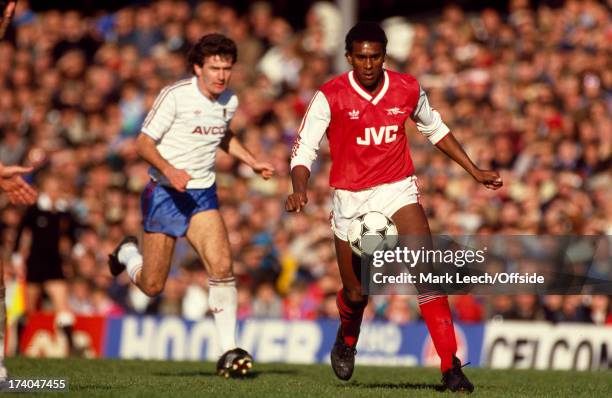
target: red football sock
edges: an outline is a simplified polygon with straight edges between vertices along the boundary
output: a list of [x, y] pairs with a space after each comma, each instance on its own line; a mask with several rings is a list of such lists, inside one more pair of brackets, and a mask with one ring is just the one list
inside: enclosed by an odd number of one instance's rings
[[354, 302], [347, 299], [344, 293], [344, 288], [337, 293], [337, 306], [339, 311], [341, 323], [341, 332], [345, 343], [353, 347], [356, 345], [359, 335], [364, 310], [367, 304], [367, 298], [366, 296], [362, 302]]
[[444, 372], [452, 367], [452, 359], [457, 350], [456, 340], [452, 318], [447, 296], [427, 297], [424, 295], [418, 297], [421, 314], [426, 324], [437, 352], [441, 360], [441, 371]]

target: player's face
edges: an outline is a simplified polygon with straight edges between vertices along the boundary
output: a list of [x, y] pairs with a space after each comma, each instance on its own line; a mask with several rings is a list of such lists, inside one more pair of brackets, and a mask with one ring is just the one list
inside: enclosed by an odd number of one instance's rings
[[198, 78], [198, 85], [203, 94], [209, 97], [214, 98], [218, 97], [227, 88], [231, 75], [233, 63], [231, 57], [227, 56], [214, 55], [212, 56], [205, 57], [202, 67], [195, 65], [194, 69]]
[[42, 185], [42, 191], [48, 195], [52, 202], [56, 202], [62, 195], [62, 189], [60, 183], [60, 181], [55, 178], [47, 178]]
[[363, 42], [357, 41], [352, 42], [352, 51], [346, 54], [347, 59], [353, 68], [355, 77], [362, 86], [371, 92], [375, 91], [382, 82], [383, 72], [383, 67], [385, 55], [382, 44], [383, 43], [366, 41]]

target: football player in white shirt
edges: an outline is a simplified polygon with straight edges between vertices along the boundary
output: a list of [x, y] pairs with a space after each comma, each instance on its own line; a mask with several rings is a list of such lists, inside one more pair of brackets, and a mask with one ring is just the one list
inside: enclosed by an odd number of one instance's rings
[[219, 374], [225, 376], [245, 374], [252, 367], [252, 357], [245, 351], [236, 347], [235, 336], [237, 304], [237, 296], [227, 231], [218, 209], [214, 169], [216, 149], [220, 147], [249, 166], [266, 179], [271, 177], [274, 171], [270, 164], [256, 159], [231, 132], [229, 125], [238, 104], [237, 98], [227, 87], [237, 55], [235, 42], [220, 34], [209, 34], [202, 37], [191, 50], [188, 57], [195, 76], [190, 79], [182, 80], [162, 90], [145, 120], [137, 142], [139, 155], [151, 165], [151, 181], [142, 194], [142, 204], [144, 235], [141, 255], [136, 237], [126, 237], [109, 257], [110, 272], [116, 276], [126, 268], [131, 280], [148, 296], [154, 296], [162, 292], [168, 274], [176, 238], [184, 235], [200, 257], [209, 274], [209, 304], [213, 313], [223, 353], [217, 365]]

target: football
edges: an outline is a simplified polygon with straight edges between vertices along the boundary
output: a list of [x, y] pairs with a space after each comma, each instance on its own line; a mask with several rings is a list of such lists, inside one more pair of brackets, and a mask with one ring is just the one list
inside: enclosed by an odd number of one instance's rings
[[376, 250], [384, 250], [394, 247], [397, 243], [398, 230], [392, 220], [380, 212], [375, 211], [371, 211], [354, 218], [351, 222], [348, 229], [348, 240], [352, 250], [356, 255], [361, 256], [365, 254], [371, 255]]

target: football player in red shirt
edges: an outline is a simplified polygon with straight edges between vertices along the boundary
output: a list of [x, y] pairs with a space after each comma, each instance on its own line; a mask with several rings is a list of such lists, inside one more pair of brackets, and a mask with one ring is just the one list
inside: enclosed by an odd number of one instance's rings
[[[496, 171], [481, 170], [473, 163], [428, 101], [427, 96], [413, 76], [384, 69], [387, 39], [383, 30], [374, 22], [358, 22], [346, 35], [346, 57], [353, 70], [326, 82], [315, 94], [304, 117], [292, 152], [291, 169], [293, 192], [286, 200], [286, 211], [299, 212], [307, 203], [307, 186], [312, 162], [316, 159], [319, 143], [326, 132], [329, 142], [331, 159], [330, 184], [335, 190], [333, 199], [332, 226], [343, 288], [336, 296], [341, 322], [331, 355], [332, 367], [337, 377], [344, 380], [351, 379], [354, 367], [355, 351], [364, 309], [369, 298], [362, 293], [359, 275], [359, 258], [353, 254], [347, 239], [348, 225], [353, 218], [368, 211], [380, 211], [392, 219], [396, 225], [400, 235], [423, 236], [431, 241], [431, 235], [424, 211], [418, 200], [418, 189], [404, 127], [408, 117], [414, 121], [420, 133], [424, 134], [435, 146], [460, 165], [477, 181], [492, 190], [502, 187], [502, 180]], [[461, 363], [455, 355], [457, 349], [452, 318], [446, 295], [432, 292], [418, 295], [419, 307], [441, 361], [444, 386], [453, 391], [472, 391], [474, 387], [461, 370]]]

